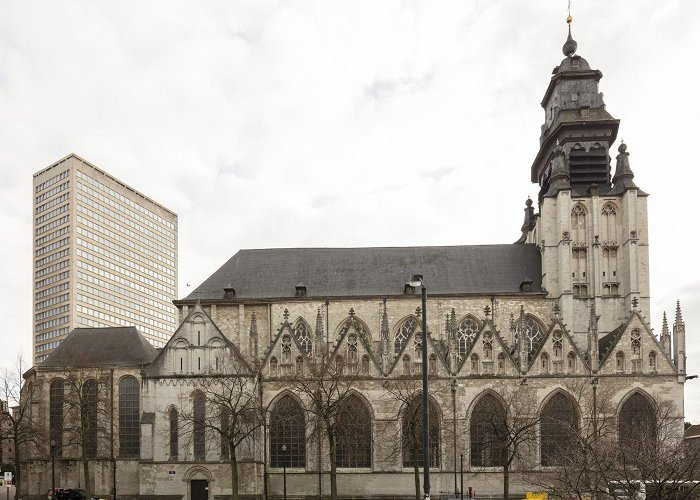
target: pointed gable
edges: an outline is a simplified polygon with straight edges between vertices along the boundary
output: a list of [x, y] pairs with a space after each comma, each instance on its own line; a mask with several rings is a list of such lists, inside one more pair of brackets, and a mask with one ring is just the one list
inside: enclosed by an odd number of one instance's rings
[[563, 323], [560, 318], [555, 318], [548, 329], [546, 334], [538, 346], [537, 350], [531, 353], [528, 368], [528, 374], [545, 376], [563, 374], [580, 374], [588, 370], [589, 364], [587, 357], [577, 345]]
[[510, 349], [505, 343], [492, 320], [487, 318], [482, 324], [480, 329], [473, 338], [469, 345], [469, 349], [462, 358], [456, 370], [457, 375], [487, 376], [496, 375], [513, 375], [519, 373], [511, 354]]
[[233, 373], [241, 375], [248, 375], [252, 373], [251, 368], [236, 347], [221, 331], [198, 302], [192, 309], [166, 344], [159, 352], [156, 358], [146, 372], [145, 376], [152, 378], [167, 376], [197, 376], [215, 373]]

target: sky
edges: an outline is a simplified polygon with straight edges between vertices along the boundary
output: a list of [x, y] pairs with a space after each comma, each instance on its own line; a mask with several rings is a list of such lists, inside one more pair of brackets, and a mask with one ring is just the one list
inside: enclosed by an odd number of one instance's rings
[[[349, 1], [152, 2], [0, 1], [0, 234], [0, 299], [3, 327], [0, 366], [13, 363], [18, 353], [31, 358], [32, 174], [73, 152], [175, 211], [179, 217], [179, 297], [184, 297], [240, 248], [445, 245], [511, 243], [519, 237], [525, 199], [539, 191], [530, 181], [530, 167], [535, 156], [544, 112], [539, 105], [566, 37], [567, 0]], [[619, 136], [626, 141], [636, 184], [648, 193], [652, 311], [643, 311], [659, 334], [663, 310], [672, 316], [679, 299], [688, 333], [688, 373], [700, 373], [700, 274], [694, 266], [700, 236], [693, 223], [697, 200], [697, 159], [693, 153], [700, 115], [698, 49], [700, 45], [700, 2], [673, 0], [573, 0], [571, 10], [578, 52], [605, 75], [599, 84], [609, 112], [621, 121]], [[700, 423], [700, 379], [686, 383], [686, 419]]]

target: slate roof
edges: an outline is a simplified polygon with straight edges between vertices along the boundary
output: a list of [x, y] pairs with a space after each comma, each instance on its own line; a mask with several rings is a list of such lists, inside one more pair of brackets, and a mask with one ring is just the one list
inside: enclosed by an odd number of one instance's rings
[[40, 368], [89, 367], [108, 365], [130, 365], [149, 364], [156, 358], [157, 351], [139, 332], [135, 327], [114, 327], [110, 328], [75, 328], [39, 366]]
[[532, 281], [531, 292], [541, 292], [541, 255], [534, 244], [416, 247], [257, 249], [239, 251], [183, 300], [196, 301], [198, 291], [202, 300], [224, 299], [224, 287], [234, 287], [236, 299], [294, 298], [296, 285], [303, 283], [309, 297], [342, 297], [403, 295], [406, 284], [414, 274], [422, 274], [429, 294], [438, 295], [520, 293], [520, 284], [527, 279]]

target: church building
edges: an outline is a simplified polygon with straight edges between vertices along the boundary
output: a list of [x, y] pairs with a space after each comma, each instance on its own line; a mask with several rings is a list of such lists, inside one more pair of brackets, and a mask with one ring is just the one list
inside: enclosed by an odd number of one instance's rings
[[[98, 383], [110, 383], [112, 435], [112, 446], [95, 447], [92, 492], [189, 499], [230, 498], [233, 480], [242, 496], [282, 496], [284, 487], [290, 497], [331, 495], [331, 469], [336, 471], [338, 496], [372, 498], [414, 495], [414, 467], [423, 461], [411, 437], [410, 411], [418, 407], [423, 348], [427, 350], [430, 396], [430, 456], [432, 496], [454, 493], [462, 466], [467, 484], [483, 495], [499, 495], [503, 487], [503, 456], [486, 424], [495, 413], [522, 412], [518, 419], [533, 418], [533, 437], [511, 464], [511, 492], [519, 494], [534, 488], [533, 479], [556, 468], [567, 444], [561, 421], [576, 429], [606, 421], [622, 441], [653, 435], [659, 407], [668, 407], [679, 437], [683, 428], [683, 390], [686, 377], [685, 328], [679, 303], [671, 327], [664, 315], [660, 336], [650, 326], [649, 248], [646, 192], [636, 185], [627, 145], [617, 140], [619, 121], [607, 109], [598, 86], [603, 74], [579, 55], [570, 30], [562, 60], [554, 69], [541, 102], [544, 111], [539, 150], [530, 168], [531, 181], [540, 186], [537, 199], [526, 201], [520, 235], [516, 242], [498, 245], [374, 248], [293, 248], [240, 250], [186, 297], [174, 302], [179, 312], [179, 326], [164, 347], [152, 352], [133, 336], [123, 341], [140, 345], [131, 360], [116, 368], [107, 351], [94, 363], [117, 371], [117, 379], [99, 378]], [[55, 383], [68, 373], [56, 360], [59, 350], [26, 375], [36, 389], [38, 421], [52, 437], [67, 432]], [[32, 495], [47, 491], [51, 449], [39, 442], [30, 455], [26, 486]], [[78, 482], [77, 449], [66, 444], [56, 462], [65, 485]], [[427, 346], [422, 341], [421, 290], [418, 281], [427, 287]], [[314, 398], [326, 390], [340, 395], [333, 414]], [[134, 404], [138, 415], [138, 442], [119, 426], [133, 426]], [[132, 382], [122, 397], [119, 377]], [[89, 328], [71, 333], [89, 339]], [[238, 466], [232, 475], [232, 453]]]

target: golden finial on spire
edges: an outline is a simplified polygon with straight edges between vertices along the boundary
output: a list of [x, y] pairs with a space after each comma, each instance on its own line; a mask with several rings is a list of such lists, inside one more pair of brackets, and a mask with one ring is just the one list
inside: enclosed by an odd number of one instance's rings
[[573, 19], [571, 15], [569, 15], [566, 20], [567, 24], [571, 24]]

